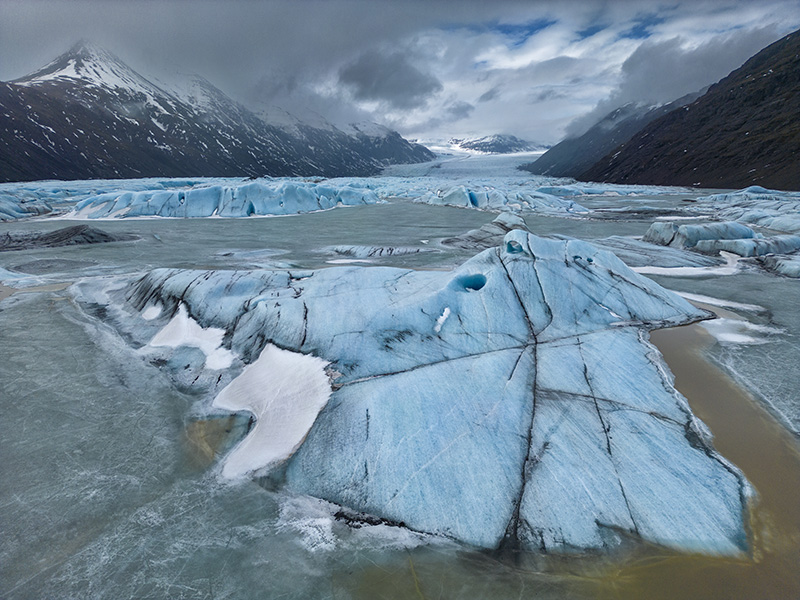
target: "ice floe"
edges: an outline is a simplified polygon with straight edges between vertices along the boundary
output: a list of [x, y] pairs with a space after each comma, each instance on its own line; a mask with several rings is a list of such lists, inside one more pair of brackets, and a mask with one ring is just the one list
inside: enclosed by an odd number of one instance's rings
[[713, 211], [719, 218], [731, 220], [785, 232], [800, 233], [800, 192], [789, 192], [769, 190], [759, 186], [752, 186], [741, 190], [729, 193], [717, 194], [699, 198], [696, 210]]
[[[347, 508], [478, 547], [570, 552], [617, 546], [628, 535], [678, 549], [734, 555], [748, 548], [743, 519], [750, 489], [740, 472], [714, 451], [707, 431], [674, 388], [655, 348], [647, 343], [645, 330], [702, 320], [709, 315], [629, 269], [615, 256], [580, 240], [550, 240], [511, 230], [500, 247], [487, 249], [451, 272], [349, 267], [299, 272], [154, 270], [110, 297], [139, 312], [158, 301], [166, 315], [180, 313], [183, 303], [200, 326], [224, 330], [223, 345], [249, 365], [215, 401], [217, 407], [250, 410], [267, 429], [271, 418], [261, 407], [276, 405], [285, 415], [313, 370], [322, 397], [325, 361], [332, 378], [332, 393], [297, 450], [283, 462], [279, 479], [290, 490], [322, 498]], [[227, 459], [222, 468], [237, 475], [281, 459], [269, 450]], [[113, 324], [135, 338], [136, 328], [119, 317]], [[312, 369], [294, 363], [304, 355], [316, 365]], [[290, 389], [282, 395], [272, 383], [285, 380]]]

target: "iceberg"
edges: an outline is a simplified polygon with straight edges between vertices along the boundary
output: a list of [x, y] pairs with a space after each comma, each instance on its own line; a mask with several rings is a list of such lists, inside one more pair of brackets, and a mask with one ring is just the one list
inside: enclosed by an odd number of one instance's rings
[[0, 222], [12, 221], [29, 217], [45, 215], [51, 213], [53, 209], [48, 203], [38, 199], [28, 200], [22, 200], [11, 194], [0, 194]]
[[655, 244], [683, 249], [694, 248], [700, 241], [709, 240], [731, 240], [748, 239], [756, 237], [756, 233], [751, 228], [736, 222], [726, 222], [718, 223], [677, 225], [672, 222], [655, 222], [649, 228], [642, 239], [646, 242]]
[[476, 189], [462, 185], [458, 185], [434, 192], [430, 191], [413, 200], [417, 202], [438, 205], [460, 206], [459, 207], [497, 210], [504, 209], [529, 210], [546, 213], [567, 213], [586, 214], [590, 211], [573, 200], [533, 190], [525, 190], [515, 191], [511, 189], [502, 190], [498, 189]]
[[759, 262], [763, 268], [769, 271], [792, 278], [800, 278], [800, 255], [781, 256], [779, 255], [768, 255], [759, 258]]
[[[629, 536], [683, 550], [735, 556], [748, 548], [745, 520], [750, 487], [740, 472], [713, 449], [709, 433], [675, 389], [656, 349], [647, 340], [647, 330], [707, 319], [710, 315], [633, 271], [611, 253], [576, 239], [551, 240], [517, 230], [507, 233], [501, 246], [483, 251], [450, 272], [374, 267], [337, 267], [312, 271], [193, 271], [159, 268], [136, 280], [122, 279], [114, 292], [107, 282], [85, 280], [72, 289], [84, 307], [105, 298], [104, 316], [127, 338], [142, 343], [183, 309], [204, 331], [224, 330], [215, 341], [247, 365], [220, 393], [213, 384], [214, 406], [250, 412], [260, 424], [223, 461], [221, 475], [261, 474], [265, 466], [288, 490], [313, 496], [423, 532], [447, 537], [478, 548], [577, 553], [619, 546]], [[277, 449], [264, 431], [292, 430]], [[300, 396], [307, 398], [294, 419], [291, 408]], [[279, 379], [289, 386], [285, 396], [274, 391]]]
[[698, 204], [694, 209], [706, 212], [710, 209], [720, 219], [731, 220], [790, 233], [800, 233], [800, 192], [789, 192], [769, 190], [759, 186], [752, 186], [735, 192], [719, 194], [698, 198]]
[[751, 257], [769, 254], [789, 254], [800, 250], [800, 235], [777, 235], [767, 238], [702, 240], [697, 242], [695, 249], [699, 252], [716, 255], [721, 251], [730, 252], [743, 257]]
[[701, 255], [694, 252], [667, 246], [662, 246], [636, 239], [620, 236], [610, 236], [610, 237], [592, 241], [594, 244], [612, 252], [630, 267], [658, 267], [662, 268], [697, 267], [714, 267], [723, 263], [720, 258]]
[[[721, 255], [727, 259], [729, 269], [718, 273], [725, 274], [735, 272], [738, 258], [766, 257], [756, 262], [766, 270], [795, 278], [797, 257], [792, 255], [800, 250], [800, 235], [786, 234], [767, 237], [740, 223], [727, 221], [719, 223], [682, 225], [679, 226], [671, 222], [655, 222], [648, 229], [641, 243], [656, 244], [681, 249], [688, 249], [708, 255]], [[681, 270], [676, 267], [669, 271], [660, 267], [640, 266], [636, 265], [636, 271], [642, 273], [683, 275], [701, 275], [712, 272], [705, 266], [692, 270], [692, 267], [680, 265]], [[726, 196], [740, 196], [743, 194], [731, 194]], [[624, 255], [627, 248], [620, 248]], [[612, 246], [620, 243], [614, 242]]]

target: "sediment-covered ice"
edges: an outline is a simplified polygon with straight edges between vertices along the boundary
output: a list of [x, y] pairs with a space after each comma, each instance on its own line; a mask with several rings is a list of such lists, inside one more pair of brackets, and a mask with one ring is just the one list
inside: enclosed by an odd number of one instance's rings
[[138, 312], [159, 304], [164, 320], [184, 305], [202, 327], [225, 329], [223, 345], [250, 365], [240, 376], [237, 407], [289, 401], [297, 393], [278, 394], [259, 377], [248, 383], [250, 369], [301, 384], [308, 371], [280, 362], [265, 364], [274, 347], [329, 363], [333, 392], [298, 449], [282, 466], [280, 478], [289, 488], [422, 531], [449, 537], [477, 547], [579, 552], [615, 546], [629, 535], [674, 548], [718, 554], [736, 554], [748, 548], [743, 521], [749, 487], [741, 474], [713, 450], [707, 431], [674, 388], [657, 352], [647, 341], [645, 330], [704, 319], [709, 315], [629, 269], [615, 256], [581, 240], [545, 240], [522, 231], [511, 231], [500, 247], [487, 249], [451, 272], [349, 267], [300, 272], [155, 270], [130, 284], [116, 301]]
[[403, 256], [424, 253], [437, 252], [437, 249], [428, 247], [394, 246], [376, 246], [354, 245], [337, 245], [325, 249], [326, 252], [338, 256], [364, 259], [369, 258], [385, 258], [395, 256]]
[[517, 214], [509, 212], [502, 212], [492, 221], [479, 228], [455, 237], [443, 239], [440, 243], [446, 246], [470, 250], [482, 250], [491, 247], [500, 245], [505, 235], [514, 229], [518, 229], [527, 231], [527, 227], [523, 218]]
[[7, 233], [0, 236], [0, 251], [14, 251], [41, 248], [50, 248], [74, 245], [103, 243], [138, 240], [138, 236], [129, 234], [113, 234], [85, 225], [78, 225], [59, 229], [54, 231], [42, 232]]

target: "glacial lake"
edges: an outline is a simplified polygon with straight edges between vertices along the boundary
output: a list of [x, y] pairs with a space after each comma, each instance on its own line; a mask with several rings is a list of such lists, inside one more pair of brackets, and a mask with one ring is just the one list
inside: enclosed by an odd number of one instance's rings
[[[20, 275], [19, 291], [0, 301], [0, 400], [3, 406], [0, 505], [0, 587], [4, 598], [532, 598], [800, 598], [800, 452], [795, 434], [800, 416], [800, 310], [798, 282], [745, 266], [733, 274], [696, 277], [652, 276], [667, 288], [737, 305], [732, 307], [707, 306], [749, 335], [747, 343], [722, 343], [700, 324], [657, 332], [651, 337], [664, 354], [680, 390], [715, 435], [715, 448], [743, 471], [759, 493], [750, 521], [752, 556], [721, 558], [677, 553], [631, 541], [611, 556], [500, 556], [385, 524], [354, 528], [335, 518], [336, 506], [254, 482], [222, 482], [214, 472], [221, 456], [240, 438], [245, 424], [241, 418], [200, 419], [195, 396], [177, 391], [162, 372], [135, 353], [110, 328], [81, 311], [61, 284], [160, 267], [215, 269], [260, 268], [317, 269], [349, 260], [328, 250], [338, 244], [414, 247], [432, 251], [350, 263], [448, 270], [475, 253], [438, 246], [437, 241], [483, 226], [497, 216], [489, 212], [398, 202], [295, 216], [241, 219], [109, 220], [91, 224], [110, 233], [136, 233], [138, 241], [0, 253], [0, 267]], [[653, 219], [620, 215], [612, 220], [524, 215], [529, 229], [537, 235], [566, 235], [586, 239], [643, 235]], [[639, 202], [677, 208], [687, 195], [675, 194], [638, 198], [595, 197], [591, 207], [617, 208]], [[74, 223], [60, 218], [0, 224], [0, 232], [51, 231]]]

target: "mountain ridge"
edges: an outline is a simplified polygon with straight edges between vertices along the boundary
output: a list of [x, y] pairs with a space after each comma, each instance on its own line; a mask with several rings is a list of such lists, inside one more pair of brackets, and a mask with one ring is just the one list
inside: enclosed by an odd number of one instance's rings
[[634, 135], [652, 121], [677, 107], [683, 106], [696, 99], [702, 92], [698, 92], [683, 97], [666, 104], [656, 105], [643, 105], [632, 102], [624, 104], [609, 113], [580, 136], [565, 139], [551, 148], [535, 161], [519, 167], [534, 174], [561, 177], [577, 177]]
[[449, 144], [460, 149], [475, 152], [490, 154], [499, 154], [529, 152], [546, 149], [548, 147], [521, 139], [513, 135], [507, 134], [495, 134], [474, 138], [453, 138], [449, 140]]
[[800, 100], [800, 31], [795, 31], [765, 48], [717, 83], [698, 99], [651, 122], [631, 138], [577, 177], [585, 181], [633, 184], [678, 185], [719, 188], [741, 188], [753, 185], [786, 190], [800, 190]]
[[176, 91], [145, 78], [114, 55], [91, 44], [79, 43], [34, 73], [0, 85], [0, 111], [5, 115], [0, 128], [0, 181], [103, 178], [193, 176], [353, 176], [377, 174], [383, 166], [398, 162], [420, 162], [434, 158], [427, 148], [405, 141], [399, 134], [387, 129], [385, 136], [368, 135], [358, 130], [348, 133], [333, 126], [323, 128], [307, 125], [298, 119], [289, 127], [269, 123], [232, 99], [201, 76], [191, 75], [188, 84]]

